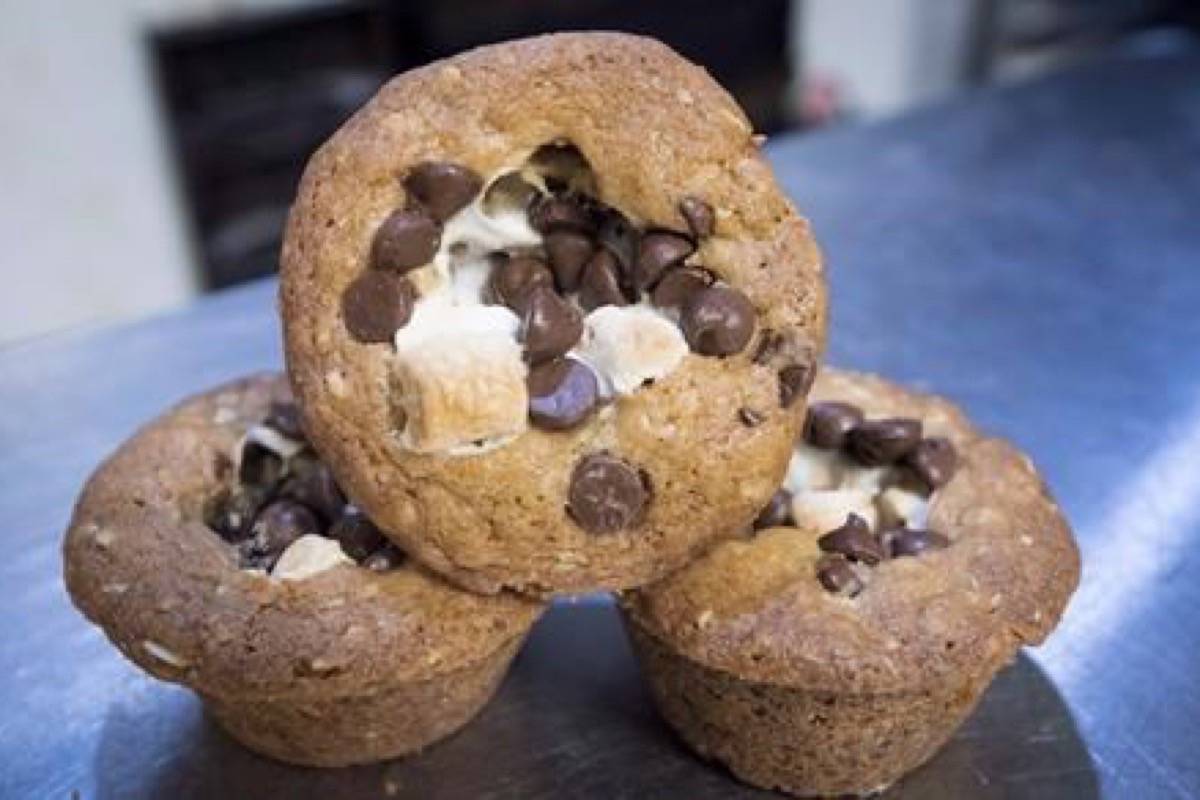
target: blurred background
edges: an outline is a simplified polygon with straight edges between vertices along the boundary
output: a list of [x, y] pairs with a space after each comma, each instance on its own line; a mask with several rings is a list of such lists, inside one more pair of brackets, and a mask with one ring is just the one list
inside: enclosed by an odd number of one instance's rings
[[708, 69], [737, 96], [761, 132], [800, 133], [904, 112], [983, 84], [1021, 80], [1130, 47], [1183, 47], [1200, 40], [1200, 4], [1186, 0], [743, 0], [720, 3], [614, 0], [448, 0], [401, 2], [303, 0], [0, 0], [0, 345], [67, 328], [144, 315], [181, 305], [197, 295], [274, 273], [286, 210], [307, 155], [392, 74], [478, 44], [554, 30], [602, 28], [642, 32], [661, 38]]

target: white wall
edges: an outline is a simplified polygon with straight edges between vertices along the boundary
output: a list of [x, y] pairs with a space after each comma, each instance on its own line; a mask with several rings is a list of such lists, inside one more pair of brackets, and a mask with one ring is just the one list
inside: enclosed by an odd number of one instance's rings
[[182, 304], [196, 292], [195, 271], [154, 97], [145, 32], [152, 22], [242, 11], [283, 4], [295, 5], [297, 0], [0, 0], [0, 344], [65, 327], [144, 314]]

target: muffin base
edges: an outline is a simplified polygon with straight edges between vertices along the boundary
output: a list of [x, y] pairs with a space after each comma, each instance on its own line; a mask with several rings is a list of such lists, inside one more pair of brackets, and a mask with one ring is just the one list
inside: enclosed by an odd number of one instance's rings
[[497, 689], [524, 637], [517, 637], [477, 663], [421, 681], [404, 682], [355, 694], [301, 700], [287, 695], [276, 698], [220, 697], [200, 693], [207, 712], [228, 734], [247, 747], [263, 755], [292, 764], [317, 767], [337, 767], [376, 762], [414, 753], [458, 731], [480, 711]]
[[670, 650], [626, 615], [625, 626], [660, 712], [688, 746], [702, 756], [725, 764], [737, 778], [756, 786], [800, 796], [867, 795], [879, 792], [932, 757], [974, 709], [1002, 662], [980, 663], [978, 670], [955, 681], [910, 692], [857, 694], [749, 681], [703, 665]]

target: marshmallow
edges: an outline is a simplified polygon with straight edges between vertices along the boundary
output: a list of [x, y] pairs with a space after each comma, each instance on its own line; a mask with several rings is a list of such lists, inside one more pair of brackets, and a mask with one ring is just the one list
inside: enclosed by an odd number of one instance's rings
[[606, 390], [623, 395], [632, 393], [647, 381], [666, 377], [688, 353], [688, 347], [678, 327], [659, 312], [642, 305], [621, 307], [609, 305], [595, 309], [585, 317], [583, 336], [574, 354], [591, 366], [601, 377]]
[[793, 495], [792, 504], [793, 517], [798, 528], [816, 534], [823, 534], [842, 525], [850, 513], [856, 514], [864, 519], [873, 530], [877, 527], [878, 515], [873, 502], [873, 492], [861, 489], [830, 489], [832, 490], [804, 491]]
[[337, 541], [315, 534], [305, 534], [296, 540], [283, 551], [272, 571], [272, 577], [282, 580], [302, 580], [313, 576], [341, 564], [353, 564], [352, 560], [347, 556]]

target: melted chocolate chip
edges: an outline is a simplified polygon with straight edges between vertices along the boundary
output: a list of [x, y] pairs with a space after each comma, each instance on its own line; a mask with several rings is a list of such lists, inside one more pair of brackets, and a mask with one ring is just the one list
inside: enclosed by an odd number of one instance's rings
[[738, 290], [727, 286], [713, 286], [693, 295], [683, 310], [681, 317], [681, 326], [686, 340], [693, 351], [707, 356], [725, 356], [738, 353], [747, 345], [753, 333], [755, 324], [755, 310], [746, 295]]
[[715, 217], [712, 207], [706, 202], [693, 196], [686, 196], [679, 202], [679, 209], [687, 224], [693, 236], [697, 238], [705, 238], [713, 234], [715, 227]]
[[583, 363], [571, 358], [557, 358], [531, 368], [527, 382], [529, 393], [529, 417], [534, 426], [548, 430], [567, 430], [580, 424], [589, 416], [598, 403], [599, 389], [595, 374]]
[[444, 222], [471, 202], [482, 187], [482, 180], [478, 174], [467, 168], [451, 162], [439, 161], [429, 161], [414, 166], [404, 180], [405, 189], [438, 221]]
[[263, 423], [285, 437], [294, 441], [305, 441], [306, 437], [302, 424], [299, 408], [294, 402], [272, 402]]
[[586, 235], [572, 230], [560, 230], [552, 232], [545, 237], [544, 243], [548, 258], [559, 290], [565, 293], [578, 291], [583, 269], [595, 249], [594, 242]]
[[297, 501], [320, 515], [328, 524], [341, 516], [346, 500], [331, 471], [324, 463], [314, 458], [303, 458], [295, 461], [291, 466], [291, 473], [281, 486], [279, 492], [280, 496]]
[[248, 566], [269, 570], [285, 549], [303, 535], [320, 533], [321, 528], [315, 515], [301, 504], [285, 499], [272, 502], [260, 511], [250, 530], [250, 538], [243, 542], [240, 548], [244, 563]]
[[525, 349], [525, 356], [530, 363], [536, 364], [565, 354], [579, 341], [583, 330], [582, 316], [577, 308], [548, 287], [536, 287], [529, 292], [524, 301], [519, 338]]
[[818, 545], [822, 551], [840, 554], [854, 561], [860, 561], [869, 565], [875, 565], [885, 558], [886, 554], [879, 540], [871, 534], [869, 526], [864, 519], [856, 514], [851, 513], [840, 527], [821, 536], [818, 540]]
[[375, 235], [372, 247], [371, 262], [374, 269], [395, 272], [402, 274], [432, 261], [440, 242], [441, 226], [423, 209], [401, 209], [393, 212], [380, 226]]
[[269, 488], [279, 481], [284, 472], [284, 461], [278, 454], [256, 441], [247, 439], [243, 442], [239, 460], [238, 479], [243, 485]]
[[557, 230], [566, 229], [588, 234], [594, 230], [594, 223], [588, 209], [577, 197], [552, 195], [536, 201], [530, 206], [529, 219], [531, 227], [536, 231], [544, 235]]
[[619, 268], [613, 255], [607, 250], [601, 249], [596, 251], [584, 268], [579, 293], [579, 303], [587, 311], [606, 305], [623, 306], [629, 304], [619, 285]]
[[508, 258], [501, 258], [491, 271], [488, 286], [488, 297], [493, 302], [501, 304], [519, 312], [524, 308], [529, 296], [536, 288], [553, 287], [553, 277], [547, 265], [542, 260], [532, 256], [519, 255]]
[[395, 332], [407, 324], [411, 317], [417, 294], [414, 286], [408, 280], [390, 272], [367, 271], [354, 280], [346, 289], [342, 298], [342, 311], [344, 323], [353, 338], [362, 343], [380, 343], [389, 342], [394, 338]]
[[808, 366], [796, 364], [781, 368], [778, 372], [778, 378], [780, 390], [780, 403], [782, 408], [790, 408], [799, 399], [807, 395], [815, 378], [815, 371]]
[[918, 556], [930, 550], [943, 549], [949, 546], [950, 540], [942, 534], [927, 530], [895, 529], [884, 533], [881, 537], [888, 545], [890, 557]]
[[258, 513], [270, 496], [269, 489], [261, 487], [239, 487], [233, 490], [224, 490], [209, 500], [204, 510], [204, 517], [206, 524], [228, 542], [235, 543], [242, 541], [249, 535], [250, 527]]
[[370, 555], [362, 562], [362, 566], [370, 571], [380, 573], [390, 571], [397, 568], [405, 562], [405, 554], [398, 548], [388, 543]]
[[571, 475], [567, 506], [569, 514], [578, 525], [589, 532], [598, 534], [611, 533], [631, 527], [639, 521], [649, 497], [648, 487], [643, 477], [635, 467], [620, 459], [604, 453], [587, 455], [577, 464]]
[[953, 476], [957, 468], [957, 451], [949, 439], [941, 437], [924, 438], [906, 458], [905, 462], [917, 477], [931, 490], [944, 486]]
[[888, 418], [862, 422], [848, 434], [846, 444], [848, 452], [860, 463], [866, 466], [884, 466], [894, 463], [908, 454], [914, 449], [921, 439], [922, 424], [919, 420], [908, 418]]
[[651, 294], [651, 300], [657, 307], [682, 309], [695, 294], [711, 286], [715, 277], [708, 271], [697, 267], [683, 266], [669, 271], [661, 278]]
[[369, 556], [387, 544], [387, 540], [376, 526], [361, 512], [354, 510], [342, 515], [330, 528], [327, 535], [338, 542], [346, 554], [357, 562], [362, 562]]
[[817, 448], [834, 450], [840, 449], [845, 445], [848, 434], [864, 420], [863, 412], [856, 406], [841, 402], [819, 402], [809, 405], [804, 426], [804, 438], [807, 443]]
[[826, 554], [819, 559], [816, 566], [817, 577], [821, 585], [831, 593], [851, 597], [858, 595], [864, 587], [863, 583], [850, 564], [843, 556], [834, 554]]
[[780, 488], [772, 497], [753, 522], [753, 527], [755, 531], [769, 528], [793, 525], [791, 502], [793, 497], [790, 491]]
[[597, 242], [614, 256], [618, 268], [622, 287], [633, 288], [633, 270], [638, 251], [638, 231], [625, 216], [613, 209], [608, 209], [603, 215], [597, 234]]
[[639, 291], [647, 291], [656, 285], [665, 272], [672, 267], [677, 265], [694, 252], [695, 247], [691, 240], [684, 236], [670, 231], [656, 230], [645, 233], [639, 241], [634, 284]]
[[799, 399], [807, 396], [815, 376], [815, 370], [811, 368], [812, 358], [811, 349], [805, 346], [794, 337], [780, 332], [768, 329], [764, 330], [755, 349], [753, 359], [755, 363], [776, 368], [780, 391], [780, 403], [782, 408], [789, 408]]

